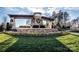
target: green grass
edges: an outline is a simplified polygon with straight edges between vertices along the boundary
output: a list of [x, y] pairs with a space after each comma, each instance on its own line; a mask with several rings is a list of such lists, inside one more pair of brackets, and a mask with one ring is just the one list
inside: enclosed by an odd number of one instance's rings
[[[13, 37], [9, 35], [5, 34], [0, 34], [0, 51], [6, 51], [6, 49], [9, 49], [7, 48], [11, 46], [16, 42], [16, 38]], [[12, 39], [12, 40], [11, 41], [11, 39]]]
[[73, 51], [77, 52], [78, 50], [79, 52], [79, 36], [78, 35], [74, 35], [71, 34], [67, 35], [61, 36], [56, 38], [59, 39], [60, 42], [66, 46]]
[[18, 52], [22, 51], [22, 52], [26, 51], [27, 52], [32, 52], [36, 51], [41, 52], [39, 51], [43, 52], [42, 51], [44, 52], [57, 51], [79, 51], [79, 36], [77, 35], [68, 34], [64, 35], [55, 34], [47, 36], [28, 36], [16, 35], [14, 36], [6, 34], [0, 34], [0, 51], [9, 51], [16, 52], [14, 51]]
[[0, 34], [0, 43], [3, 42], [8, 39], [12, 37], [11, 36], [4, 34]]

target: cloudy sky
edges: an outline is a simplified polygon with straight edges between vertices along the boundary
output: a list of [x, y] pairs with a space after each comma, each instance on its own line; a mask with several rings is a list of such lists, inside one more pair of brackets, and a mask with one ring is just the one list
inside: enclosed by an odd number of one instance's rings
[[[79, 8], [77, 7], [28, 7], [30, 8], [22, 7], [0, 7], [0, 23], [6, 18], [8, 22], [10, 19], [8, 15], [9, 14], [20, 14], [29, 15], [34, 13], [32, 12], [41, 12], [43, 16], [51, 17], [52, 15], [53, 10], [54, 11], [58, 12], [59, 10], [66, 11], [68, 12], [70, 16], [70, 20], [71, 20], [79, 16]], [[16, 20], [18, 21], [18, 23], [19, 25], [21, 21], [20, 20]], [[24, 22], [25, 22], [25, 21], [24, 20]]]

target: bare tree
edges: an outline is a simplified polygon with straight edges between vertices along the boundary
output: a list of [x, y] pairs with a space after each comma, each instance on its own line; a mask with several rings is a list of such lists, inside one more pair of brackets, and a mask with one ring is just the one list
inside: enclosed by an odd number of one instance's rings
[[63, 26], [62, 22], [63, 16], [63, 11], [62, 13], [61, 9], [57, 15], [58, 21], [57, 25], [59, 30], [61, 30], [61, 29]]
[[69, 14], [66, 12], [62, 12], [65, 14], [63, 14], [64, 26], [66, 26], [66, 21], [70, 20], [69, 19]]
[[54, 11], [53, 10], [52, 19], [54, 19], [53, 23], [53, 27], [56, 28], [57, 26], [58, 21], [56, 12]]
[[4, 15], [3, 20], [3, 25], [4, 33], [6, 29], [6, 25], [7, 19]]
[[61, 30], [65, 29], [66, 25], [66, 21], [69, 20], [69, 14], [66, 12], [62, 12], [61, 9], [57, 15], [58, 21], [57, 25], [59, 30]]

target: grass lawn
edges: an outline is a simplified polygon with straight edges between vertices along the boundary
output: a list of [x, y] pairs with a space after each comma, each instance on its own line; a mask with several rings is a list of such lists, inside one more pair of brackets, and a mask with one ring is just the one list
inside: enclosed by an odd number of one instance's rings
[[57, 34], [53, 35], [55, 34], [48, 36], [24, 36], [20, 35], [14, 36], [6, 34], [2, 34], [1, 32], [0, 37], [0, 51], [12, 51], [13, 52], [17, 51], [18, 52], [22, 51], [23, 53], [23, 51], [30, 52], [38, 51], [38, 52], [42, 51], [40, 52], [44, 51], [42, 52], [47, 52], [50, 51], [48, 52], [53, 51], [79, 51], [79, 36], [77, 35], [68, 34], [66, 35], [59, 35]]

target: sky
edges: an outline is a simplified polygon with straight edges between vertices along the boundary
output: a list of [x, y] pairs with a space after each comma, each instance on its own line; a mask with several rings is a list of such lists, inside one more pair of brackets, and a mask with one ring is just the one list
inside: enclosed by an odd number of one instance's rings
[[[66, 11], [68, 12], [70, 17], [68, 18], [70, 18], [69, 21], [74, 19], [78, 17], [79, 15], [79, 8], [77, 7], [0, 7], [0, 23], [3, 22], [4, 19], [6, 18], [9, 23], [10, 19], [8, 15], [9, 14], [21, 14], [22, 16], [22, 14], [26, 15], [30, 15], [34, 13], [32, 12], [41, 12], [43, 16], [51, 17], [52, 15], [53, 10], [54, 11], [58, 12], [59, 10]], [[16, 20], [16, 24], [17, 22], [16, 26], [21, 25], [23, 24], [19, 23], [21, 22], [21, 18], [20, 20]], [[27, 19], [25, 23], [25, 21], [24, 19], [23, 25], [25, 25], [27, 21], [28, 25], [29, 23], [29, 21]]]

